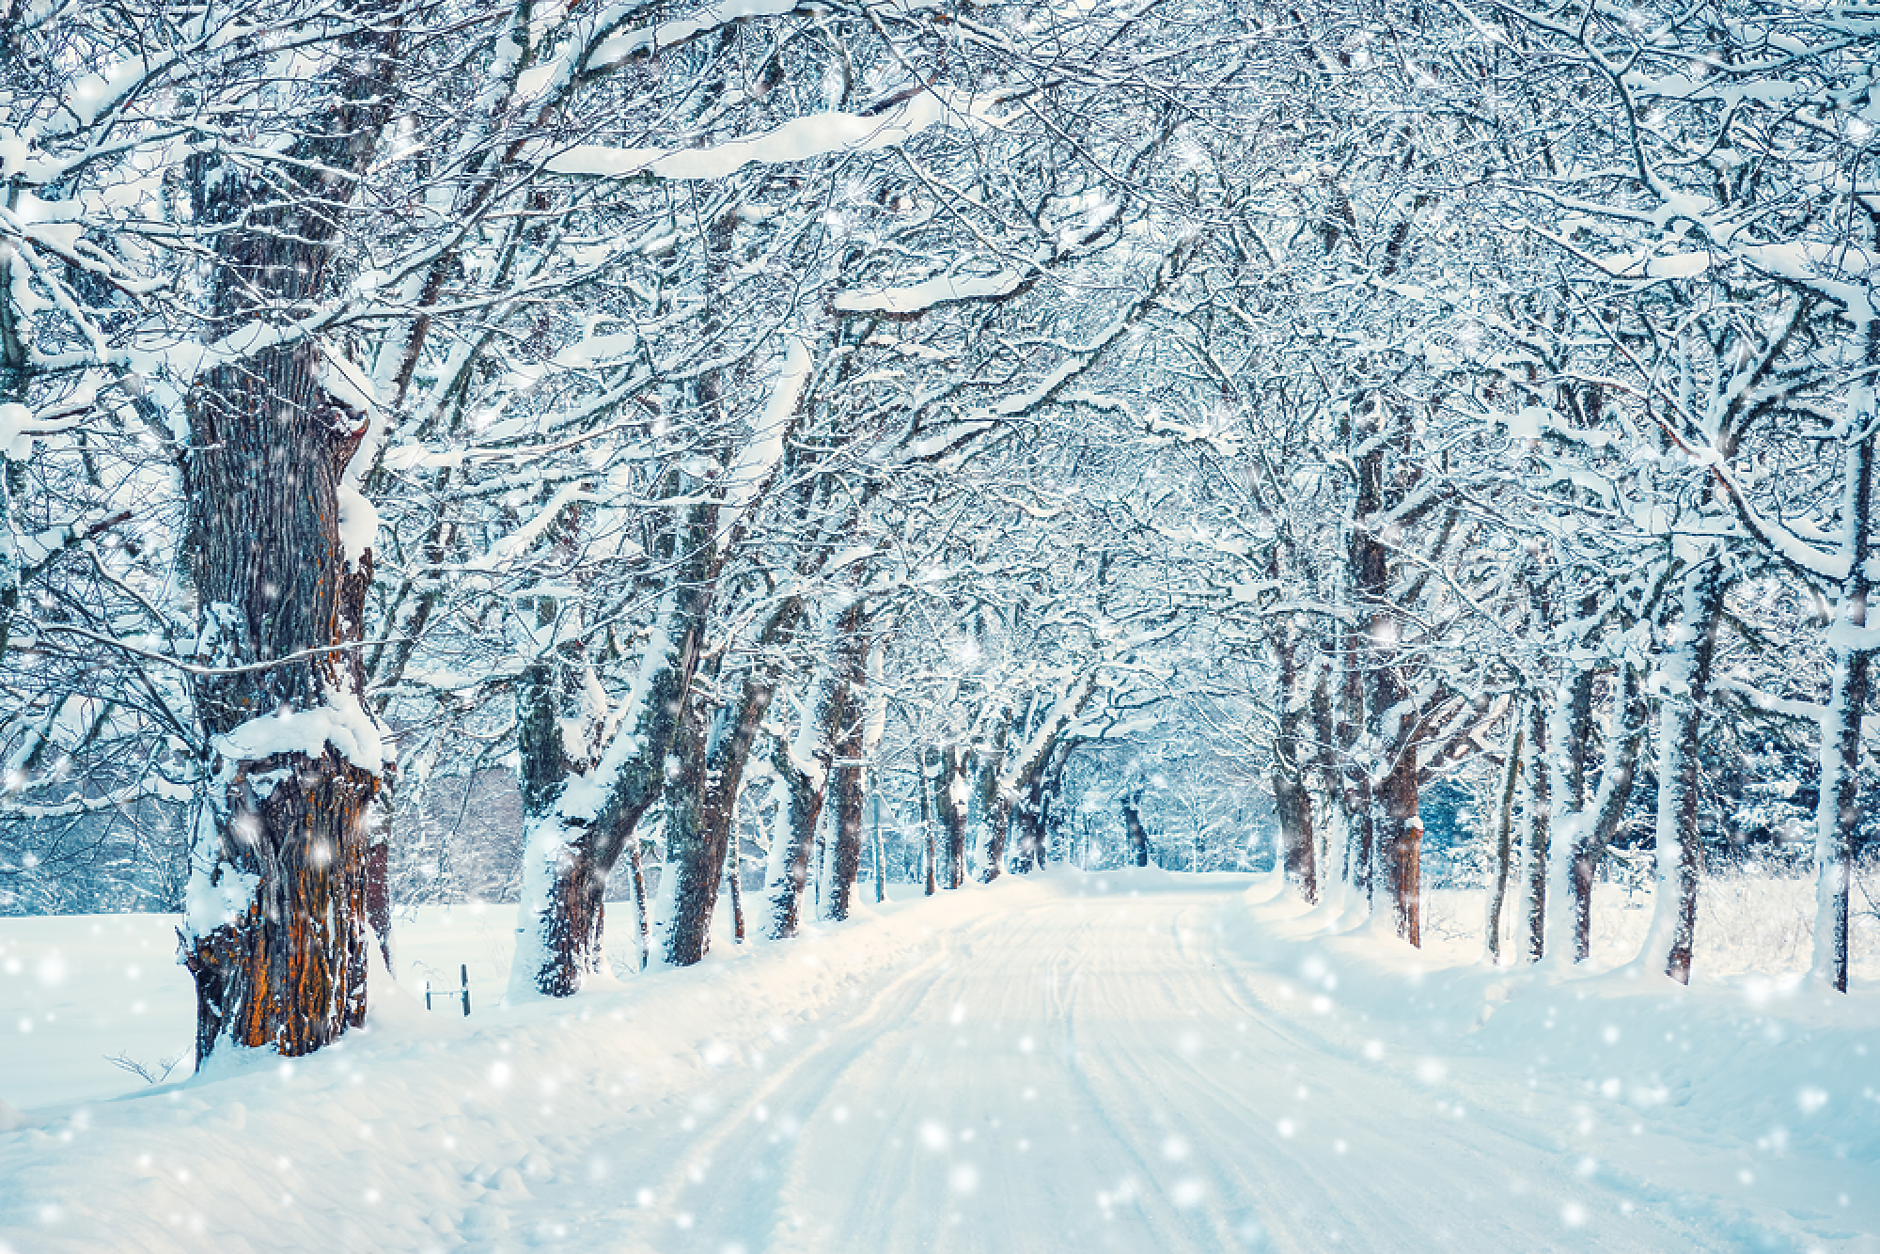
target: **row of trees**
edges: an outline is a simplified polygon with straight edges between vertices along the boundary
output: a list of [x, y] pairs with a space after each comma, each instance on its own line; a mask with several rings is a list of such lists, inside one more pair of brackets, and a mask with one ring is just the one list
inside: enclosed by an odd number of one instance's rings
[[[631, 878], [642, 959], [685, 964], [704, 955], [746, 802], [772, 824], [758, 928], [788, 938], [812, 901], [845, 918], [864, 857], [871, 778], [908, 780], [932, 830], [931, 883], [962, 884], [974, 811], [985, 879], [1067, 848], [1068, 780], [1102, 784], [1146, 859], [1141, 793], [1090, 769], [1142, 747], [1263, 765], [1290, 873], [1307, 897], [1387, 902], [1399, 933], [1419, 942], [1424, 788], [1463, 777], [1494, 800], [1493, 950], [1518, 914], [1521, 953], [1587, 956], [1593, 874], [1636, 798], [1652, 793], [1661, 881], [1650, 959], [1684, 980], [1693, 956], [1705, 739], [1721, 725], [1777, 763], [1814, 751], [1822, 977], [1846, 987], [1850, 882], [1862, 835], [1875, 332], [1872, 29], [1859, 12], [1730, 2], [1666, 11], [1188, 6], [569, 5], [377, 0], [198, 8], [15, 1], [7, 7], [0, 401], [6, 449], [0, 655], [7, 685], [9, 875], [39, 880], [105, 817], [143, 832], [186, 810], [183, 955], [199, 987], [198, 1057], [224, 1042], [310, 1051], [362, 1018], [371, 935], [389, 941], [391, 872], [420, 815], [513, 773], [523, 919], [512, 993], [572, 994], [599, 964], [609, 882]], [[656, 815], [660, 901], [642, 887]]]

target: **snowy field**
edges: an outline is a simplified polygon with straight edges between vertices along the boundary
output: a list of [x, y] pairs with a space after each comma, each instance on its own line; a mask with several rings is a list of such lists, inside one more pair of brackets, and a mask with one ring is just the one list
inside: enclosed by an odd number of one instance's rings
[[[404, 922], [399, 954], [406, 990], [376, 988], [372, 1028], [311, 1059], [247, 1058], [153, 1087], [106, 1056], [158, 1069], [188, 1044], [192, 993], [172, 958], [171, 921], [154, 915], [0, 921], [0, 1250], [166, 1250], [1026, 1251], [1038, 1250], [1880, 1251], [1880, 1000], [1871, 963], [1854, 997], [1825, 994], [1772, 974], [1806, 960], [1778, 955], [1781, 881], [1718, 892], [1691, 990], [1622, 968], [1594, 975], [1486, 968], [1472, 935], [1480, 898], [1436, 894], [1431, 948], [1419, 955], [1365, 928], [1338, 934], [1262, 877], [1059, 872], [892, 906], [794, 943], [720, 948], [701, 968], [636, 977], [566, 1003], [499, 1006], [513, 909], [461, 907]], [[426, 976], [455, 993], [459, 964], [469, 966], [474, 1014], [445, 999], [428, 1015], [415, 993]], [[1614, 957], [1637, 916], [1616, 897], [1601, 902], [1603, 948]]]

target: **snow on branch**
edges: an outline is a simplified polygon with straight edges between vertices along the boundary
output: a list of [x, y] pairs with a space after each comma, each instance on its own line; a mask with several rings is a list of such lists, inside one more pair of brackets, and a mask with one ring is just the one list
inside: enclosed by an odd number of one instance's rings
[[927, 89], [886, 114], [824, 112], [791, 119], [768, 132], [707, 147], [690, 149], [618, 148], [599, 145], [578, 145], [550, 158], [543, 167], [550, 173], [594, 177], [627, 177], [643, 174], [670, 180], [722, 179], [751, 164], [778, 165], [810, 160], [824, 156], [873, 151], [897, 145], [953, 116], [975, 116], [973, 107], [960, 108]]
[[837, 295], [831, 303], [835, 312], [848, 314], [877, 313], [904, 315], [923, 312], [941, 304], [999, 298], [1011, 295], [1025, 282], [1026, 275], [1005, 268], [994, 274], [981, 276], [963, 276], [950, 272], [907, 286], [859, 289]]

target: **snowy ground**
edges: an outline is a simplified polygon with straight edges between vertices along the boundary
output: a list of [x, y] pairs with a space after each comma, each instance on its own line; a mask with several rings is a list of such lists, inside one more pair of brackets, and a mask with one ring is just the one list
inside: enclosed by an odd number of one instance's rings
[[560, 1248], [617, 1251], [1236, 1250], [1880, 1250], [1880, 998], [1870, 988], [1846, 999], [1759, 976], [1708, 976], [1681, 992], [1655, 976], [1490, 970], [1458, 939], [1418, 955], [1365, 929], [1326, 939], [1326, 923], [1252, 878], [1144, 872], [1088, 876], [1068, 872], [905, 904], [790, 945], [755, 946], [554, 1004], [497, 1007], [510, 910], [421, 917], [401, 933], [407, 981], [450, 983], [470, 964], [474, 1015], [377, 990], [374, 1028], [306, 1061], [255, 1058], [153, 1089], [101, 1057], [167, 1058], [188, 1038], [190, 998], [163, 919], [144, 917], [0, 922], [0, 1250], [380, 1250]]

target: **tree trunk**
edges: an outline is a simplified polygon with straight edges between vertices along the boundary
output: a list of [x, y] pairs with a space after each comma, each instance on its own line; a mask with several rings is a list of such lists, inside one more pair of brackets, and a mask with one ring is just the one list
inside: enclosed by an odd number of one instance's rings
[[1419, 810], [1416, 746], [1405, 733], [1400, 742], [1394, 764], [1381, 789], [1381, 813], [1386, 825], [1383, 845], [1389, 874], [1394, 923], [1398, 935], [1414, 947], [1420, 947], [1421, 891], [1420, 866], [1423, 830]]
[[[368, 814], [369, 830], [366, 860], [366, 893], [367, 922], [377, 940], [380, 955], [387, 973], [394, 973], [393, 924], [393, 909], [390, 878], [390, 807], [385, 802], [385, 793], [381, 792], [380, 803]], [[385, 765], [385, 776], [392, 775], [391, 763]]]
[[629, 834], [627, 846], [635, 909], [637, 932], [637, 969], [644, 971], [648, 964], [650, 953], [650, 907], [647, 897], [647, 889], [639, 837], [636, 830]]
[[1524, 908], [1528, 958], [1533, 961], [1541, 960], [1545, 952], [1548, 880], [1550, 867], [1551, 818], [1546, 706], [1537, 696], [1528, 705], [1530, 748], [1525, 761], [1526, 796], [1524, 806], [1524, 863], [1525, 875]]
[[741, 874], [741, 862], [735, 829], [728, 852], [726, 868], [727, 886], [733, 913], [734, 940], [741, 945], [747, 937], [742, 899]]
[[1147, 867], [1149, 863], [1149, 844], [1148, 835], [1139, 813], [1143, 791], [1139, 788], [1123, 794], [1122, 807], [1131, 860], [1135, 867]]
[[875, 787], [869, 791], [873, 806], [872, 867], [875, 903], [880, 904], [886, 900], [885, 887], [887, 872], [881, 822], [881, 800], [878, 780]]
[[[725, 872], [728, 852], [735, 847], [737, 802], [752, 749], [778, 682], [762, 660], [744, 679], [738, 696], [729, 708], [692, 714], [674, 743], [666, 793], [668, 821], [666, 875], [672, 876], [672, 914], [666, 923], [663, 958], [670, 965], [691, 965], [701, 960], [709, 949], [711, 922]], [[801, 604], [793, 599], [774, 611], [755, 641], [760, 650], [769, 648], [797, 619]]]
[[1320, 868], [1319, 882], [1322, 896], [1325, 885], [1344, 882], [1346, 874], [1341, 824], [1344, 781], [1338, 758], [1338, 742], [1332, 690], [1333, 661], [1322, 653], [1315, 661], [1310, 709], [1314, 742], [1313, 767], [1318, 784], [1319, 800], [1315, 830], [1315, 860]]
[[1012, 798], [1003, 785], [1004, 765], [1011, 728], [1010, 719], [1000, 717], [990, 758], [981, 765], [979, 795], [982, 819], [987, 829], [984, 864], [981, 873], [983, 882], [991, 883], [1003, 872], [1005, 855], [1009, 839]]
[[966, 877], [968, 783], [966, 769], [969, 753], [962, 745], [947, 745], [943, 751], [943, 774], [936, 782], [935, 800], [946, 845], [947, 878], [946, 889], [960, 889]]
[[787, 838], [782, 856], [774, 860], [774, 874], [766, 889], [770, 910], [769, 934], [772, 939], [795, 937], [801, 925], [803, 900], [813, 860], [818, 852], [816, 837], [832, 770], [831, 751], [851, 719], [848, 704], [850, 668], [847, 652], [851, 640], [859, 637], [862, 604], [859, 598], [826, 613], [820, 637], [828, 662], [818, 670], [796, 734], [789, 742], [779, 741], [773, 764], [789, 790]]
[[1277, 724], [1273, 742], [1272, 788], [1283, 853], [1283, 867], [1286, 881], [1294, 886], [1306, 902], [1316, 904], [1319, 899], [1317, 848], [1310, 795], [1304, 783], [1310, 740], [1304, 725], [1310, 712], [1305, 693], [1301, 692], [1297, 629], [1289, 620], [1279, 628], [1271, 648], [1275, 664], [1274, 708]]
[[1346, 626], [1341, 635], [1341, 706], [1337, 742], [1342, 762], [1340, 798], [1345, 840], [1344, 858], [1347, 881], [1356, 891], [1368, 909], [1371, 903], [1374, 883], [1374, 832], [1370, 777], [1366, 763], [1358, 758], [1360, 734], [1364, 726], [1364, 694], [1357, 632]]
[[924, 895], [934, 896], [939, 885], [936, 861], [937, 845], [933, 812], [932, 791], [938, 778], [937, 770], [930, 779], [928, 767], [927, 749], [923, 746], [918, 751], [917, 778], [922, 836], [925, 850], [925, 874]]
[[786, 791], [781, 852], [772, 856], [773, 872], [765, 888], [769, 913], [768, 936], [778, 940], [797, 936], [801, 924], [802, 908], [824, 797], [825, 765], [814, 761], [802, 762], [796, 756], [793, 743], [779, 740], [773, 759], [774, 768], [784, 782]]
[[828, 729], [834, 762], [835, 824], [828, 898], [824, 904], [825, 917], [834, 922], [849, 918], [853, 890], [860, 868], [864, 810], [867, 798], [865, 757], [867, 753], [865, 716], [869, 641], [862, 629], [860, 602], [846, 617], [848, 627], [837, 643], [837, 662], [842, 686], [840, 723]]
[[1513, 817], [1516, 794], [1521, 776], [1526, 733], [1526, 720], [1517, 716], [1513, 741], [1508, 753], [1499, 805], [1495, 859], [1495, 879], [1489, 903], [1487, 923], [1487, 945], [1491, 960], [1499, 964], [1502, 954], [1501, 946], [1502, 920], [1512, 868], [1513, 852]]
[[1660, 752], [1655, 836], [1657, 849], [1658, 883], [1646, 957], [1663, 954], [1665, 973], [1681, 984], [1688, 983], [1693, 951], [1700, 853], [1697, 828], [1699, 747], [1718, 623], [1727, 587], [1719, 550], [1713, 544], [1690, 556], [1679, 616], [1661, 662]]
[[621, 853], [636, 839], [638, 821], [666, 787], [665, 769], [691, 688], [712, 599], [718, 565], [715, 504], [694, 503], [662, 556], [678, 564], [660, 604], [633, 690], [639, 695], [589, 772], [542, 785], [554, 795], [538, 800], [533, 818], [525, 798], [525, 847], [516, 957], [512, 965], [511, 995], [570, 996], [600, 963], [602, 898], [607, 880]]
[[1645, 735], [1646, 707], [1634, 668], [1627, 662], [1620, 666], [1619, 689], [1614, 701], [1616, 726], [1602, 773], [1599, 788], [1584, 824], [1584, 835], [1574, 856], [1572, 874], [1573, 951], [1575, 962], [1586, 962], [1591, 955], [1593, 885], [1598, 863], [1619, 831], [1633, 790], [1637, 757]]
[[[1865, 646], [1871, 588], [1868, 567], [1872, 552], [1874, 431], [1880, 413], [1871, 376], [1850, 397], [1846, 426], [1852, 436], [1845, 453], [1842, 534], [1848, 572], [1840, 592], [1836, 626], [1830, 637], [1835, 662], [1832, 683], [1821, 721], [1818, 810], [1816, 815], [1817, 911], [1813, 975], [1846, 994], [1850, 959], [1850, 889], [1862, 815], [1860, 802], [1862, 721], [1868, 698], [1872, 650]], [[1880, 357], [1880, 322], [1868, 322], [1867, 358], [1870, 364]]]
[[1053, 740], [1026, 778], [1021, 804], [1015, 810], [1014, 821], [1018, 831], [1017, 850], [1017, 869], [1022, 872], [1044, 868], [1049, 856], [1052, 833], [1060, 828], [1064, 771], [1075, 742], [1067, 740]]
[[1352, 662], [1360, 665], [1368, 681], [1363, 692], [1363, 724], [1371, 750], [1360, 761], [1368, 796], [1360, 857], [1367, 900], [1374, 894], [1381, 861], [1398, 936], [1420, 946], [1420, 859], [1422, 828], [1419, 812], [1416, 742], [1417, 719], [1398, 659], [1401, 624], [1391, 605], [1389, 550], [1380, 532], [1385, 514], [1399, 494], [1387, 485], [1384, 441], [1379, 437], [1355, 460], [1356, 488], [1347, 557], [1351, 582], [1365, 625], [1363, 641], [1352, 641]]
[[[368, 807], [379, 786], [382, 755], [378, 726], [364, 707], [359, 649], [372, 573], [368, 507], [348, 478], [369, 421], [322, 386], [329, 365], [322, 345], [289, 333], [282, 343], [203, 372], [187, 394], [188, 443], [181, 466], [186, 511], [185, 562], [196, 592], [201, 662], [224, 670], [192, 677], [194, 704], [209, 759], [190, 851], [189, 908], [182, 932], [182, 958], [195, 980], [199, 1068], [223, 1041], [298, 1056], [322, 1047], [366, 1017]], [[371, 5], [343, 5], [362, 24], [311, 82], [308, 99], [282, 125], [300, 138], [263, 170], [208, 146], [187, 159], [194, 220], [204, 228], [213, 266], [206, 338], [213, 341], [253, 322], [283, 329], [308, 317], [334, 286], [329, 268], [349, 204], [390, 114], [399, 33], [396, 20]]]
[[663, 802], [665, 854], [655, 926], [661, 961], [674, 966], [690, 965], [701, 960], [708, 948], [710, 921], [719, 892], [723, 866], [723, 847], [714, 850], [704, 810], [708, 770], [705, 761], [708, 735], [716, 735], [718, 728], [706, 726], [715, 716], [700, 708], [696, 693], [688, 697], [667, 761]]

